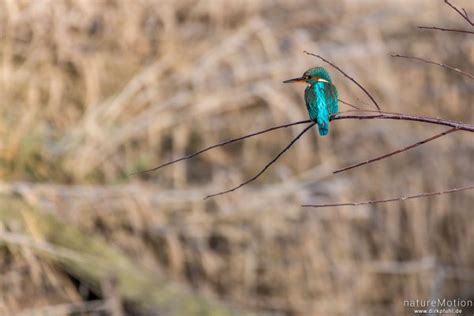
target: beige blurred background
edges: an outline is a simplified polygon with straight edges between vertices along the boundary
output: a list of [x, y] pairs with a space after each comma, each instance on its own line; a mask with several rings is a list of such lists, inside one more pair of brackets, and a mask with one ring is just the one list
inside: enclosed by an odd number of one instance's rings
[[[384, 110], [473, 122], [473, 80], [440, 67], [390, 57], [391, 53], [407, 54], [445, 63], [473, 73], [474, 43], [473, 35], [416, 29], [421, 25], [469, 29], [469, 25], [443, 2], [431, 0], [401, 1], [323, 1], [125, 0], [27, 1], [0, 0], [0, 315], [238, 315], [249, 313], [268, 315], [411, 315], [411, 309], [403, 307], [403, 300], [447, 298], [474, 299], [474, 193], [468, 192], [382, 205], [319, 209], [300, 208], [303, 203], [330, 203], [396, 197], [472, 184], [474, 145], [470, 134], [459, 131], [403, 154], [338, 175], [331, 174], [337, 168], [393, 150], [443, 131], [442, 127], [398, 121], [333, 121], [329, 137], [321, 138], [314, 130], [307, 134], [256, 182], [230, 194], [204, 201], [203, 196], [236, 185], [254, 174], [301, 130], [301, 126], [277, 131], [224, 147], [154, 173], [137, 176], [128, 175], [226, 139], [279, 124], [306, 119], [302, 85], [282, 85], [282, 81], [322, 63], [302, 53], [304, 49], [329, 58], [364, 85], [372, 93]], [[371, 102], [353, 83], [328, 67], [342, 99], [369, 108]], [[452, 0], [474, 16], [474, 1]]]

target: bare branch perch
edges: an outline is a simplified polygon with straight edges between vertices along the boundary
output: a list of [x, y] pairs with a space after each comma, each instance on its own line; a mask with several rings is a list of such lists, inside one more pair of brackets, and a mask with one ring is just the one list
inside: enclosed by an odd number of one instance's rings
[[425, 63], [436, 65], [452, 70], [468, 77], [472, 79], [474, 79], [474, 75], [468, 73], [463, 71], [458, 68], [453, 67], [448, 65], [436, 62], [435, 62], [418, 57], [408, 56], [397, 54], [392, 54], [391, 57], [400, 58], [411, 59], [421, 61]]
[[420, 198], [424, 197], [428, 197], [438, 195], [446, 194], [474, 189], [474, 185], [469, 186], [457, 188], [441, 191], [434, 192], [424, 193], [403, 197], [394, 198], [378, 200], [373, 200], [361, 202], [348, 202], [344, 203], [324, 204], [310, 204], [302, 205], [302, 207], [324, 208], [325, 207], [349, 206], [355, 206], [371, 204], [386, 203], [390, 202], [403, 201], [410, 199]]
[[[368, 110], [355, 110], [336, 114], [331, 116], [329, 120], [333, 121], [347, 119], [385, 119], [396, 120], [415, 121], [452, 127], [453, 129], [474, 132], [474, 125], [464, 123], [450, 120], [446, 120], [438, 118], [427, 117], [396, 113], [384, 112]], [[193, 154], [174, 160], [149, 170], [143, 171], [140, 173], [153, 171], [176, 162], [191, 158], [208, 150], [227, 144], [274, 130], [300, 124], [310, 124], [294, 139], [254, 177], [234, 188], [223, 192], [207, 196], [205, 199], [218, 195], [234, 191], [258, 178], [271, 165], [278, 160], [280, 156], [290, 148], [310, 127], [315, 125], [317, 123], [310, 120], [306, 120], [277, 126], [226, 141], [206, 148]], [[376, 113], [374, 114], [346, 114], [350, 112], [355, 113]], [[416, 146], [431, 140], [427, 140], [414, 145]], [[398, 153], [398, 152], [388, 154], [391, 155]], [[408, 150], [409, 148], [402, 150], [403, 151]]]
[[463, 30], [457, 29], [451, 29], [438, 27], [422, 26], [418, 26], [419, 29], [437, 30], [442, 31], [452, 32], [463, 33], [474, 34], [474, 31]]
[[304, 134], [317, 123], [315, 122], [311, 122], [308, 126], [297, 135], [283, 150], [268, 163], [267, 163], [261, 171], [254, 176], [248, 180], [233, 188], [228, 190], [213, 194], [207, 196], [203, 199], [206, 199], [234, 191], [251, 182], [255, 180], [262, 174], [287, 151], [288, 151], [293, 144]]
[[[210, 146], [191, 154], [165, 163], [153, 168], [129, 174], [131, 175], [136, 175], [156, 171], [162, 168], [180, 161], [187, 160], [199, 155], [212, 149], [226, 145], [235, 142], [239, 141], [259, 135], [272, 131], [297, 125], [309, 123], [312, 121], [310, 120], [304, 120], [276, 126], [259, 131], [236, 138], [230, 139], [214, 145]], [[340, 102], [349, 106], [355, 109], [360, 110], [360, 108], [343, 100], [339, 99]]]
[[[346, 119], [383, 119], [398, 120], [415, 121], [439, 125], [450, 126], [454, 130], [462, 130], [474, 132], [474, 125], [467, 124], [459, 122], [437, 118], [425, 117], [396, 113], [373, 111], [361, 111], [357, 110], [348, 112], [362, 112], [377, 113], [375, 114], [349, 114], [341, 113], [331, 116], [330, 119], [332, 121]], [[265, 166], [259, 173], [250, 179], [231, 189], [206, 196], [205, 199], [232, 192], [255, 180], [268, 169], [268, 167], [274, 163], [309, 129], [316, 124], [316, 122], [312, 122], [299, 134], [276, 156], [268, 163]]]
[[281, 125], [276, 126], [260, 131], [249, 134], [236, 138], [230, 139], [214, 145], [208, 147], [189, 155], [173, 160], [153, 168], [146, 170], [133, 173], [130, 175], [135, 175], [155, 171], [164, 167], [180, 161], [189, 159], [194, 157], [214, 148], [222, 146], [248, 138], [269, 132], [275, 130], [283, 128], [291, 127], [291, 126], [309, 123], [312, 121], [310, 120], [305, 120]]
[[333, 173], [335, 174], [352, 169], [356, 168], [357, 167], [381, 160], [400, 153], [404, 152], [421, 145], [434, 140], [441, 137], [458, 130], [457, 128], [452, 128], [450, 129], [445, 131], [437, 134], [429, 138], [423, 140], [411, 145], [383, 155], [361, 162], [342, 168], [334, 171]]
[[351, 77], [336, 65], [319, 55], [305, 51], [304, 52], [305, 54], [313, 56], [318, 58], [327, 63], [336, 69], [340, 72], [347, 78], [356, 84], [360, 89], [364, 91], [364, 92], [371, 100], [374, 104], [377, 109], [380, 110], [380, 108], [378, 104], [369, 92], [360, 84], [353, 78]]

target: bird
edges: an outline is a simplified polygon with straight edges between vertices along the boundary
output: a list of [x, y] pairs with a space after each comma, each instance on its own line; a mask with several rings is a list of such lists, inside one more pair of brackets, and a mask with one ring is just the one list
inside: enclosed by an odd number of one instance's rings
[[305, 71], [301, 77], [299, 77], [283, 81], [283, 83], [306, 82], [307, 85], [304, 97], [309, 116], [311, 120], [317, 123], [320, 135], [325, 137], [329, 132], [329, 122], [330, 116], [338, 112], [338, 94], [337, 89], [331, 80], [331, 78], [327, 70], [323, 67], [314, 67]]

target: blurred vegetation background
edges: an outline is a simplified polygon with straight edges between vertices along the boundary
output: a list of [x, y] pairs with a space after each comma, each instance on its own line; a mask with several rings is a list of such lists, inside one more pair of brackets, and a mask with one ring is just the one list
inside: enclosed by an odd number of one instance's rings
[[[390, 57], [390, 53], [407, 54], [442, 62], [473, 73], [474, 37], [467, 34], [420, 30], [417, 25], [466, 28], [465, 21], [441, 1], [425, 0], [360, 1], [340, 0], [253, 1], [195, 0], [166, 1], [144, 0], [2, 1], [0, 7], [0, 315], [132, 314], [167, 315], [222, 315], [252, 313], [273, 315], [402, 315], [411, 312], [403, 307], [403, 299], [474, 298], [474, 194], [467, 192], [382, 205], [321, 209], [302, 209], [302, 203], [342, 202], [401, 196], [456, 187], [472, 183], [474, 144], [468, 133], [458, 132], [398, 156], [335, 176], [333, 169], [404, 146], [444, 130], [440, 127], [408, 122], [366, 121], [334, 121], [329, 136], [321, 139], [313, 129], [255, 183], [230, 194], [204, 201], [203, 196], [233, 186], [253, 175], [302, 128], [296, 127], [253, 138], [169, 167], [159, 172], [130, 177], [131, 173], [192, 152], [222, 140], [283, 123], [306, 119], [302, 86], [284, 86], [281, 82], [321, 63], [301, 52], [308, 49], [333, 61], [369, 89], [384, 110], [473, 122], [473, 82], [468, 78], [439, 67]], [[371, 102], [351, 82], [330, 69], [341, 99], [369, 107]], [[460, 0], [455, 2], [474, 16], [474, 1]]]

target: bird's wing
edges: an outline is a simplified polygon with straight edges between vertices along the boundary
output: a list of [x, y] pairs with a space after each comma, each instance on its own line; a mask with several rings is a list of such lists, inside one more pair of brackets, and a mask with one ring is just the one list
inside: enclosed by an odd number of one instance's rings
[[325, 96], [328, 103], [328, 111], [330, 115], [338, 113], [338, 93], [336, 87], [331, 83], [332, 84], [328, 84], [324, 90]]
[[305, 90], [305, 94], [304, 96], [307, 109], [311, 120], [315, 121], [317, 118], [318, 111], [316, 99], [316, 94], [312, 86], [308, 86]]

